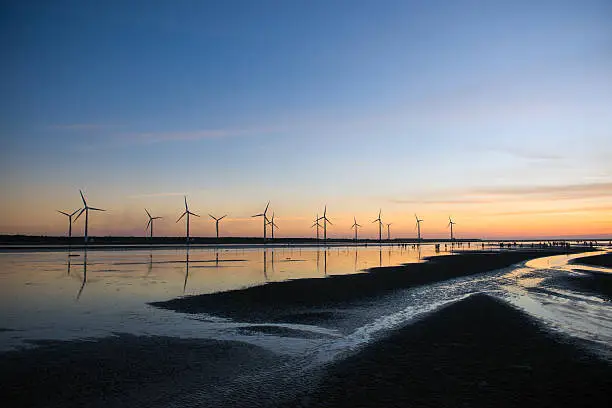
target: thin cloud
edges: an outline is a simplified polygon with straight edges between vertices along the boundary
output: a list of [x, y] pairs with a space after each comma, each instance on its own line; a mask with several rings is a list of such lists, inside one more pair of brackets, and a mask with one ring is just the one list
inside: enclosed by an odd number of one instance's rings
[[155, 193], [141, 194], [132, 195], [128, 196], [128, 198], [133, 199], [141, 198], [162, 197], [178, 196], [182, 196], [186, 195], [185, 193], [173, 192], [163, 192], [159, 193]]
[[539, 210], [510, 211], [504, 212], [493, 212], [488, 214], [495, 215], [511, 215], [547, 215], [570, 214], [577, 213], [600, 212], [604, 212], [608, 211], [612, 212], [612, 206], [595, 206], [591, 207], [579, 207], [563, 209]]
[[127, 133], [121, 135], [121, 140], [125, 142], [140, 143], [155, 143], [175, 141], [192, 141], [250, 136], [273, 133], [279, 130], [278, 128], [266, 127], [261, 128], [227, 129], [206, 129], [189, 131], [165, 132], [149, 132]]
[[[417, 204], [440, 205], [469, 204], [468, 205], [486, 204], [498, 202], [502, 200], [511, 201], [524, 200], [524, 198], [558, 200], [567, 200], [601, 198], [612, 197], [612, 182], [597, 183], [573, 184], [550, 186], [515, 186], [493, 187], [483, 187], [465, 191], [452, 191], [432, 197], [401, 199], [393, 198], [388, 201], [398, 204]], [[459, 198], [448, 198], [449, 196], [457, 197]]]
[[85, 130], [99, 130], [113, 128], [117, 126], [113, 125], [94, 123], [73, 123], [71, 124], [55, 124], [47, 126], [49, 129], [58, 130], [76, 131]]
[[488, 187], [474, 190], [470, 193], [476, 195], [511, 196], [538, 196], [563, 199], [564, 198], [590, 198], [612, 196], [612, 182], [606, 182], [604, 183], [596, 183], [574, 184], [550, 186], [517, 186], [495, 187]]

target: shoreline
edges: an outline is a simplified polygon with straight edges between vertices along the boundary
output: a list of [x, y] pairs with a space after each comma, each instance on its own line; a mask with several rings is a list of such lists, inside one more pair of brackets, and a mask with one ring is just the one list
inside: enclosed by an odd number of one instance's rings
[[445, 255], [429, 257], [426, 262], [405, 264], [397, 266], [371, 268], [360, 273], [345, 275], [334, 275], [323, 278], [312, 278], [273, 282], [262, 285], [216, 293], [181, 297], [159, 302], [150, 302], [153, 306], [184, 313], [204, 313], [240, 321], [257, 323], [272, 322], [316, 324], [325, 326], [327, 321], [334, 321], [341, 317], [343, 307], [359, 302], [371, 300], [398, 290], [491, 271], [510, 266], [530, 259], [568, 253], [564, 250], [522, 250], [524, 251], [482, 252], [466, 252], [455, 255]]

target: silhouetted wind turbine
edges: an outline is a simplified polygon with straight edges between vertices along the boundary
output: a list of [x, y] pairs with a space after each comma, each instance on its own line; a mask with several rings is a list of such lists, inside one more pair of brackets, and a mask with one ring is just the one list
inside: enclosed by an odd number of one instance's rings
[[325, 242], [327, 238], [326, 235], [326, 228], [328, 221], [330, 225], [333, 225], [329, 219], [327, 219], [326, 214], [326, 207], [325, 205], [323, 216], [317, 219], [317, 221], [322, 220], [324, 221], [323, 225], [324, 233], [324, 240]]
[[379, 241], [383, 240], [382, 239], [382, 225], [383, 225], [381, 217], [381, 210], [379, 210], [379, 213], [378, 218], [371, 222], [374, 223], [378, 222], [379, 224]]
[[56, 210], [60, 213], [68, 217], [69, 223], [68, 238], [69, 246], [71, 242], [72, 230], [72, 218], [75, 214], [81, 210], [80, 208], [71, 213], [63, 212], [65, 211]]
[[263, 238], [265, 244], [266, 238], [266, 229], [269, 220], [267, 219], [267, 215], [266, 215], [270, 202], [268, 202], [263, 213], [258, 214], [251, 216], [254, 217], [263, 217]]
[[415, 215], [416, 223], [418, 234], [418, 241], [422, 241], [421, 240], [420, 223], [424, 221], [423, 220], [418, 218], [416, 214]]
[[392, 225], [392, 223], [387, 223], [386, 226], [387, 224], [387, 228], [388, 238], [387, 238], [390, 242], [391, 237], [390, 239], [390, 225]]
[[451, 241], [454, 240], [453, 231], [453, 225], [457, 224], [456, 223], [452, 221], [451, 217], [449, 215], [449, 222], [448, 226], [450, 227], [450, 237]]
[[186, 197], [184, 195], [185, 210], [176, 222], [177, 224], [186, 214], [186, 239], [187, 245], [189, 244], [190, 236], [190, 215], [197, 216], [195, 217], [200, 217], [200, 216], [196, 214], [189, 211], [187, 202]]
[[317, 213], [315, 220], [315, 221], [311, 227], [312, 228], [316, 226], [316, 231], [317, 243], [319, 240], [319, 228], [322, 227], [319, 223], [319, 218]]
[[217, 218], [213, 216], [214, 215], [209, 214], [210, 217], [215, 220], [216, 224], [216, 235], [217, 241], [219, 238], [219, 222], [224, 218], [228, 215], [227, 214], [222, 216], [223, 217]]
[[88, 206], [83, 194], [81, 190], [79, 190], [84, 206], [85, 207], [81, 209], [79, 213], [75, 219], [75, 222], [85, 211], [85, 221], [84, 240], [86, 244], [88, 240], [88, 218], [89, 210], [98, 211], [105, 211], [105, 210]]
[[149, 220], [145, 229], [145, 231], [148, 229], [150, 229], [150, 237], [152, 240], [153, 236], [153, 221], [157, 219], [161, 219], [164, 217], [152, 217], [148, 210], [145, 207], [145, 213], [146, 211], [148, 218], [149, 216]]
[[356, 218], [354, 216], [354, 223], [351, 227], [351, 229], [355, 228], [355, 233], [354, 240], [357, 241], [358, 237], [358, 227], [361, 227], [361, 225], [360, 225], [356, 222]]
[[271, 238], [274, 239], [274, 230], [275, 228], [278, 229], [278, 226], [274, 223], [275, 213], [273, 212], [272, 216], [268, 223], [269, 226], [270, 224], [271, 230]]

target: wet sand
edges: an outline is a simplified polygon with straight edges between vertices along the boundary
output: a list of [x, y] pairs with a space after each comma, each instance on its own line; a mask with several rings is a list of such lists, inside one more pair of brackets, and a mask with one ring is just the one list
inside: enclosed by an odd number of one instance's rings
[[593, 256], [580, 258], [572, 261], [571, 264], [581, 264], [593, 266], [600, 266], [605, 267], [612, 268], [612, 253], [608, 253], [604, 254], [598, 255]]
[[519, 407], [612, 406], [612, 364], [599, 359], [564, 339], [544, 331], [522, 313], [499, 301], [484, 295], [477, 295], [450, 306], [427, 318], [398, 330], [388, 337], [368, 346], [356, 354], [330, 365], [318, 388], [312, 394], [301, 396], [287, 406], [324, 407]]
[[509, 266], [533, 258], [566, 253], [553, 250], [543, 251], [522, 251], [501, 252], [468, 252], [453, 256], [434, 256], [424, 263], [370, 269], [368, 273], [349, 275], [333, 276], [323, 279], [304, 279], [281, 282], [272, 282], [265, 285], [218, 293], [184, 297], [162, 302], [151, 303], [155, 306], [186, 313], [205, 313], [247, 322], [274, 322], [316, 324], [329, 327], [325, 321], [336, 323], [343, 307], [357, 301], [371, 300], [396, 290], [489, 271]]
[[[39, 342], [37, 348], [0, 353], [0, 378], [3, 406], [9, 407], [111, 407], [166, 406], [178, 396], [195, 390], [205, 393], [211, 393], [217, 388], [226, 386], [238, 377], [251, 374], [255, 375], [263, 369], [275, 364], [283, 364], [283, 358], [271, 352], [241, 342], [122, 335], [89, 341], [53, 341]], [[245, 407], [258, 398], [256, 393], [249, 398], [243, 396], [239, 397]], [[229, 407], [232, 400], [227, 399]]]

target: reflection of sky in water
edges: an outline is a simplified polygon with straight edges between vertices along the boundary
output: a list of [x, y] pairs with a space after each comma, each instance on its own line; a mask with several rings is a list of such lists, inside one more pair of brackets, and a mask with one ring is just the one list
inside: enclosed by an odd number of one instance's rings
[[[323, 278], [327, 275], [358, 273], [369, 267], [395, 265], [411, 262], [419, 262], [420, 258], [436, 254], [433, 245], [424, 245], [420, 252], [412, 247], [339, 247], [326, 250], [313, 248], [237, 249], [190, 249], [188, 264], [186, 250], [89, 251], [84, 269], [84, 256], [70, 257], [61, 252], [13, 253], [0, 254], [0, 327], [14, 331], [0, 331], [0, 349], [12, 348], [29, 339], [69, 339], [106, 336], [118, 332], [146, 335], [161, 335], [246, 341], [282, 353], [310, 356], [309, 361], [327, 360], [370, 341], [384, 331], [407, 324], [417, 318], [475, 293], [489, 293], [525, 311], [553, 330], [595, 344], [609, 356], [612, 342], [612, 316], [609, 303], [595, 295], [579, 293], [565, 287], [555, 286], [552, 278], [568, 274], [582, 274], [583, 265], [567, 265], [568, 260], [586, 255], [562, 255], [537, 259], [491, 273], [470, 276], [397, 291], [388, 295], [356, 305], [332, 329], [296, 324], [265, 324], [310, 333], [306, 336], [281, 337], [242, 329], [258, 326], [247, 322], [236, 322], [204, 314], [187, 315], [149, 306], [147, 302], [169, 299], [181, 296], [228, 290], [295, 278]], [[87, 279], [83, 286], [84, 271]]]
[[371, 267], [420, 262], [421, 258], [436, 254], [434, 246], [425, 244], [421, 248], [388, 246], [312, 248], [284, 247], [264, 250], [260, 248], [230, 249], [175, 249], [104, 251], [73, 252], [73, 256], [58, 251], [7, 253], [0, 254], [0, 327], [20, 331], [0, 332], [0, 348], [7, 338], [68, 338], [106, 335], [114, 331], [141, 332], [142, 327], [158, 326], [154, 319], [185, 320], [182, 316], [147, 306], [147, 302], [171, 299], [179, 296], [201, 294], [242, 288], [274, 281], [303, 278], [323, 278], [327, 275], [352, 274]]

